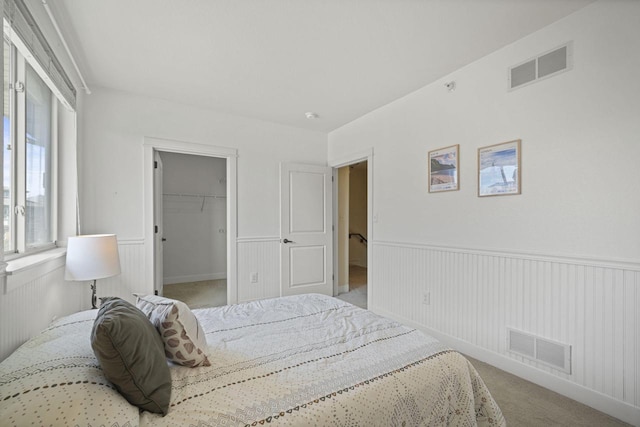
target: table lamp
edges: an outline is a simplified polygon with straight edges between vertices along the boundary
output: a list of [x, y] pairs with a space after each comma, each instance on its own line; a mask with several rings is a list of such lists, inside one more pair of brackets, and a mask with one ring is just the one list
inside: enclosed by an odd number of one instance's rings
[[72, 281], [86, 281], [91, 280], [92, 295], [91, 300], [93, 309], [97, 308], [96, 304], [97, 300], [96, 293], [96, 280], [114, 276], [121, 273], [116, 234], [103, 234], [101, 235], [82, 235], [68, 238], [65, 274], [65, 280]]

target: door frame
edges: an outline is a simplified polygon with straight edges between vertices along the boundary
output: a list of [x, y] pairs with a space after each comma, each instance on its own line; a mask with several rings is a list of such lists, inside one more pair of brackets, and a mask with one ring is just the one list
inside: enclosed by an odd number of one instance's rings
[[[338, 169], [342, 167], [347, 166], [367, 160], [367, 238], [368, 242], [367, 249], [367, 308], [371, 307], [373, 289], [373, 285], [371, 269], [372, 263], [372, 254], [371, 245], [374, 240], [373, 220], [374, 216], [373, 209], [373, 158], [374, 152], [372, 147], [364, 150], [343, 155], [335, 159], [330, 159], [327, 164], [333, 168], [334, 185], [333, 204], [334, 240], [334, 278], [338, 278], [338, 270], [339, 266], [338, 261], [338, 226], [339, 222], [338, 213]], [[338, 295], [338, 279], [334, 280], [334, 295]]]
[[143, 145], [144, 151], [144, 192], [143, 211], [145, 263], [145, 286], [148, 292], [153, 293], [155, 286], [155, 266], [154, 211], [153, 168], [154, 152], [159, 151], [222, 158], [226, 158], [227, 203], [227, 304], [237, 303], [238, 299], [237, 284], [237, 160], [238, 154], [236, 149], [182, 141], [151, 137], [144, 137]]
[[[160, 156], [161, 151], [153, 150], [154, 175], [153, 179], [154, 233], [153, 237], [154, 241], [154, 293], [161, 295], [163, 294], [163, 285], [164, 267], [163, 263], [164, 255], [164, 247], [162, 243], [164, 240], [163, 198], [164, 200], [163, 189], [163, 181], [164, 173], [162, 157]], [[154, 229], [158, 226], [158, 230]]]

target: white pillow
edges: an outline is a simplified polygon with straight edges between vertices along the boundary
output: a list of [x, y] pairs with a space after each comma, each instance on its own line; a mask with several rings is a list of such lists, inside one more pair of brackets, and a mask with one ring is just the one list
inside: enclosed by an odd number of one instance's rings
[[211, 366], [206, 354], [207, 346], [205, 335], [196, 317], [184, 302], [153, 295], [137, 296], [136, 306], [145, 314], [160, 333], [164, 345], [166, 357], [175, 363], [189, 367], [206, 366]]

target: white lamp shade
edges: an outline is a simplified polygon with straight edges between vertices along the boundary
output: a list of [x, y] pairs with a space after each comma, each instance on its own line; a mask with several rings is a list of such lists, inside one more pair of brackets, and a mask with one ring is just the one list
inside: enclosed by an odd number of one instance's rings
[[116, 235], [112, 234], [105, 234], [103, 235], [87, 235], [71, 237], [68, 240], [66, 260], [65, 280], [76, 281], [82, 281], [99, 279], [114, 276], [121, 272]]

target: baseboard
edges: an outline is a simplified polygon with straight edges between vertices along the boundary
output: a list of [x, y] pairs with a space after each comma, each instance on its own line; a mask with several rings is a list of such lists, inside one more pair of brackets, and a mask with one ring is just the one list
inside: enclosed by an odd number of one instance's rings
[[338, 295], [341, 294], [349, 292], [349, 284], [338, 285]]
[[501, 355], [457, 338], [431, 329], [423, 325], [377, 307], [369, 305], [369, 310], [381, 315], [422, 331], [434, 337], [460, 352], [531, 382], [570, 398], [632, 425], [639, 425], [640, 415], [640, 408], [613, 398], [609, 396], [562, 378], [557, 377], [549, 373], [521, 363], [506, 356]]
[[226, 279], [227, 277], [226, 273], [214, 273], [195, 275], [176, 276], [172, 277], [167, 277], [163, 278], [163, 284], [165, 285], [181, 283], [194, 282], [210, 280], [215, 280]]

